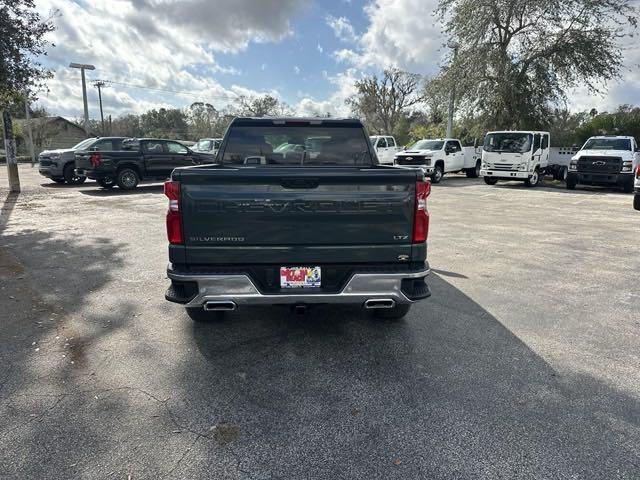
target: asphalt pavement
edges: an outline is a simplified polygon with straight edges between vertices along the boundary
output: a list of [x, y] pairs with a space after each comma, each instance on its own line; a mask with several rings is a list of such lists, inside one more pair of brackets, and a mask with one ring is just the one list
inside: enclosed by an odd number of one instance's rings
[[102, 191], [91, 181], [77, 188], [53, 184], [27, 165], [20, 165], [23, 193], [8, 195], [5, 165], [0, 165], [0, 177], [0, 478], [404, 479], [640, 479], [640, 213], [632, 210], [632, 196], [595, 187], [566, 192], [559, 183], [529, 190], [517, 182], [487, 186], [480, 180], [450, 175], [433, 188], [429, 203], [431, 218], [429, 249], [431, 298], [415, 306], [403, 322], [378, 321], [356, 308], [321, 308], [299, 317], [280, 307], [240, 309], [216, 324], [194, 324], [181, 307], [164, 301], [167, 259], [164, 220], [167, 203], [160, 184], [144, 185], [134, 192]]

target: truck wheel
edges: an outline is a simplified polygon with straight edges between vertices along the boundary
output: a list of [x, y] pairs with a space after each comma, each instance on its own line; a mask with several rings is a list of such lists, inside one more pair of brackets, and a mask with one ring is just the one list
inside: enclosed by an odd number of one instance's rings
[[78, 185], [83, 183], [86, 181], [86, 177], [82, 176], [76, 175], [74, 171], [75, 167], [75, 163], [69, 163], [64, 167], [63, 174], [65, 182], [70, 185]]
[[536, 168], [533, 173], [531, 177], [524, 182], [526, 187], [533, 187], [537, 186], [540, 182], [541, 176], [538, 168]]
[[481, 162], [479, 161], [478, 160], [474, 168], [467, 169], [465, 173], [468, 178], [478, 178], [480, 174], [481, 166]]
[[634, 196], [633, 206], [635, 210], [639, 210], [640, 212], [640, 194], [636, 193]]
[[567, 177], [566, 184], [566, 189], [569, 190], [575, 190], [576, 186], [576, 184], [575, 180], [571, 180], [568, 178]]
[[561, 181], [561, 182], [565, 182], [567, 181], [568, 171], [567, 167], [561, 167], [560, 171], [558, 172], [557, 179]]
[[136, 188], [139, 182], [139, 176], [136, 170], [129, 168], [123, 168], [118, 172], [116, 182], [119, 188], [123, 190], [132, 190]]
[[498, 180], [494, 178], [487, 177], [483, 177], [484, 181], [487, 185], [493, 185], [497, 184]]
[[411, 308], [411, 304], [396, 304], [393, 308], [389, 308], [379, 309], [374, 310], [374, 316], [381, 319], [393, 320], [397, 320], [401, 319], [408, 314]]
[[57, 177], [56, 178], [52, 178], [53, 181], [59, 184], [64, 184], [66, 179]]
[[435, 184], [439, 183], [442, 179], [444, 175], [443, 168], [441, 164], [436, 164], [434, 170], [434, 171], [431, 176], [431, 181], [434, 185]]
[[209, 323], [219, 321], [223, 319], [225, 312], [221, 311], [206, 311], [201, 307], [185, 307], [186, 312], [189, 317], [195, 322], [202, 323]]
[[113, 178], [111, 177], [106, 177], [104, 178], [98, 179], [97, 182], [103, 189], [107, 189], [107, 190], [111, 189], [115, 186], [115, 182]]

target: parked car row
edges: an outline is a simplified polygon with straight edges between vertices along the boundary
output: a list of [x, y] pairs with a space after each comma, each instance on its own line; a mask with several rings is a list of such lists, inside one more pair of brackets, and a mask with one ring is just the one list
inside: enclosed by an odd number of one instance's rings
[[[564, 181], [567, 189], [572, 190], [579, 184], [607, 186], [620, 188], [627, 193], [634, 191], [634, 208], [640, 209], [640, 187], [638, 177], [640, 165], [640, 147], [633, 136], [597, 136], [589, 138], [582, 147], [550, 147], [550, 132], [536, 131], [493, 131], [486, 134], [481, 148], [463, 147], [458, 139], [446, 138], [420, 140], [407, 149], [395, 151], [393, 165], [400, 167], [418, 167], [431, 178], [432, 183], [439, 183], [446, 173], [464, 172], [470, 178], [481, 176], [486, 184], [494, 185], [501, 181], [521, 180], [529, 187], [537, 186], [545, 175], [551, 175], [555, 179]], [[396, 143], [392, 136], [372, 136], [371, 140], [381, 163], [386, 163], [381, 160], [388, 153], [388, 145]], [[379, 152], [380, 141], [384, 148]]]
[[172, 170], [177, 167], [213, 162], [220, 144], [220, 139], [203, 139], [196, 143], [192, 149], [180, 142], [173, 140], [146, 138], [139, 139], [120, 137], [99, 137], [87, 139], [68, 149], [44, 151], [39, 155], [39, 173], [59, 183], [66, 183], [72, 185], [82, 184], [88, 178], [95, 180], [102, 187], [108, 189], [116, 186], [125, 190], [134, 189], [141, 180], [160, 180], [168, 178]]

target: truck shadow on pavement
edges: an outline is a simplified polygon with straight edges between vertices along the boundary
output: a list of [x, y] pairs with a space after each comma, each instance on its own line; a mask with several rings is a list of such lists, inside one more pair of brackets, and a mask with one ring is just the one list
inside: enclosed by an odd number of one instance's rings
[[0, 236], [0, 293], [2, 297], [0, 313], [0, 413], [0, 475], [9, 478], [62, 478], [83, 477], [75, 467], [83, 462], [91, 462], [110, 440], [112, 434], [108, 427], [122, 410], [119, 402], [106, 402], [99, 405], [97, 399], [108, 395], [109, 388], [100, 383], [101, 369], [110, 362], [110, 350], [100, 348], [100, 343], [126, 326], [131, 315], [131, 305], [125, 301], [113, 308], [87, 308], [95, 299], [95, 293], [111, 281], [113, 269], [120, 267], [122, 246], [105, 238], [84, 239], [61, 236], [39, 230], [22, 230]]
[[[200, 355], [175, 373], [185, 380], [180, 402], [170, 405], [174, 415], [208, 440], [211, 424], [232, 425], [239, 434], [228, 446], [242, 471], [264, 478], [638, 478], [640, 434], [639, 400], [586, 375], [568, 372], [561, 375], [478, 304], [443, 279], [433, 274], [430, 280], [434, 296], [413, 309], [405, 320], [397, 322], [378, 321], [355, 308], [327, 308], [299, 318], [280, 308], [254, 308], [238, 311], [216, 324], [192, 324], [192, 337]], [[207, 472], [221, 452], [210, 451], [208, 460], [195, 456], [187, 459], [192, 472]]]
[[164, 190], [164, 184], [143, 184], [132, 190], [122, 190], [116, 187], [112, 189], [108, 190], [97, 187], [94, 189], [84, 189], [79, 192], [83, 194], [96, 197], [107, 197], [129, 195], [159, 194], [163, 194]]

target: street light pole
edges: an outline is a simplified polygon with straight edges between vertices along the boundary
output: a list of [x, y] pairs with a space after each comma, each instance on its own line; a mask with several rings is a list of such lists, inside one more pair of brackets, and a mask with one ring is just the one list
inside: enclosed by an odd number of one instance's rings
[[100, 80], [93, 83], [94, 86], [97, 87], [99, 96], [100, 115], [101, 117], [101, 133], [103, 137], [105, 134], [105, 130], [104, 119], [102, 102], [101, 95], [101, 87], [105, 86], [105, 82]]
[[84, 108], [84, 130], [88, 137], [89, 134], [89, 123], [88, 108], [86, 88], [85, 70], [95, 70], [95, 66], [88, 64], [70, 63], [69, 67], [74, 68], [79, 68], [81, 71], [82, 84], [82, 88]]
[[[448, 114], [446, 135], [448, 139], [453, 137], [453, 121], [455, 106], [455, 99], [456, 93], [455, 86], [455, 82], [452, 82], [451, 88], [449, 94]], [[453, 57], [452, 64], [454, 64], [456, 59], [457, 53], [458, 48], [456, 44], [450, 44], [450, 47], [453, 48]]]

